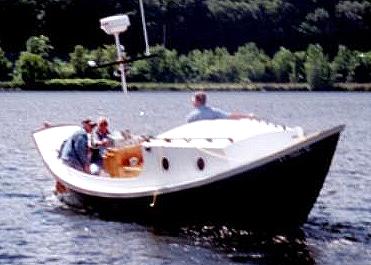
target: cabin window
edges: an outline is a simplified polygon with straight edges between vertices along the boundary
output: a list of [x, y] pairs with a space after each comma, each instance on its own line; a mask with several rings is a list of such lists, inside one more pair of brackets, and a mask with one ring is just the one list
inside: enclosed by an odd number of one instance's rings
[[200, 157], [200, 158], [197, 159], [197, 165], [198, 169], [202, 171], [204, 169], [205, 165], [204, 159]]
[[162, 159], [162, 166], [164, 170], [168, 170], [169, 168], [169, 162], [168, 158], [164, 157]]

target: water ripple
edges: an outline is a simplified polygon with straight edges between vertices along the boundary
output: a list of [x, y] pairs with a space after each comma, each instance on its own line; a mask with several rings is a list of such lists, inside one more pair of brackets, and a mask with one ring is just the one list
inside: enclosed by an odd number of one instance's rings
[[[230, 111], [252, 112], [290, 126], [302, 126], [305, 130], [314, 131], [345, 123], [346, 128], [341, 137], [326, 182], [307, 223], [299, 235], [270, 235], [224, 227], [209, 226], [181, 228], [177, 231], [161, 231], [157, 228], [119, 221], [92, 214], [88, 209], [80, 208], [79, 202], [73, 198], [56, 198], [53, 193], [54, 180], [47, 171], [35, 147], [29, 132], [46, 120], [56, 123], [79, 123], [82, 117], [109, 116], [113, 129], [129, 128], [135, 133], [153, 135], [181, 124], [191, 108], [189, 101], [191, 93], [158, 92], [154, 93], [136, 92], [125, 98], [115, 92], [93, 93], [45, 92], [1, 93], [0, 104], [4, 111], [0, 113], [0, 121], [4, 128], [0, 145], [0, 237], [0, 264], [129, 264], [142, 265], [185, 264], [220, 265], [241, 263], [267, 265], [273, 264], [371, 265], [371, 179], [371, 142], [370, 133], [371, 93], [237, 93], [209, 92], [209, 103]], [[59, 200], [72, 202], [70, 206]]]
[[39, 196], [35, 194], [27, 193], [0, 193], [0, 197], [13, 198], [39, 198]]

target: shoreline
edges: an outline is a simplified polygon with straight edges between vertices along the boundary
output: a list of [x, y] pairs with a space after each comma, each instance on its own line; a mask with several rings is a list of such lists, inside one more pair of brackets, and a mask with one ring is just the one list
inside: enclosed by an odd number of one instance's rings
[[[128, 82], [128, 91], [194, 91], [198, 90], [215, 91], [246, 91], [277, 92], [284, 91], [309, 92], [331, 91], [338, 92], [371, 92], [371, 83], [335, 83], [332, 87], [319, 90], [312, 90], [307, 83], [165, 83], [143, 82]], [[0, 82], [0, 91], [121, 91], [120, 82], [113, 80], [99, 79], [95, 80], [91, 79], [56, 79], [28, 85], [18, 82]]]

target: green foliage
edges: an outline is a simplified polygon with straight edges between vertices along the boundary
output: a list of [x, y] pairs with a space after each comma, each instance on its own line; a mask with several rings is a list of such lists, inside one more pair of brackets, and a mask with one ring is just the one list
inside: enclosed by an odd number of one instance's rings
[[161, 46], [157, 46], [152, 49], [152, 53], [157, 54], [155, 58], [148, 61], [148, 72], [150, 73], [152, 81], [167, 82], [178, 82], [182, 81], [181, 78], [182, 74], [181, 73], [181, 69], [180, 64], [178, 58], [177, 51], [173, 50], [169, 50]]
[[49, 37], [42, 35], [38, 36], [33, 36], [28, 39], [26, 43], [26, 48], [27, 52], [39, 55], [44, 58], [48, 58], [50, 53], [53, 49], [53, 47], [50, 43]]
[[357, 65], [357, 57], [356, 52], [350, 50], [346, 47], [341, 45], [339, 48], [338, 52], [332, 63], [332, 68], [335, 76], [335, 80], [339, 82], [352, 82], [354, 81], [355, 69]]
[[239, 74], [236, 68], [234, 57], [224, 48], [216, 48], [214, 51], [210, 50], [201, 51], [199, 50], [195, 50], [191, 52], [186, 56], [181, 56], [180, 59], [181, 68], [183, 69], [183, 79], [189, 82], [239, 82]]
[[243, 20], [247, 18], [254, 18], [258, 17], [260, 9], [258, 4], [256, 1], [255, 3], [241, 0], [234, 1], [218, 0], [212, 1], [207, 1], [207, 5], [212, 15], [224, 22], [238, 21]]
[[238, 49], [234, 56], [236, 59], [236, 66], [238, 70], [239, 74], [239, 80], [246, 82], [265, 81], [267, 65], [270, 59], [264, 52], [257, 47], [255, 43], [248, 43]]
[[362, 52], [356, 52], [357, 64], [356, 68], [354, 69], [355, 75], [355, 80], [362, 83], [371, 82], [371, 52], [364, 53]]
[[50, 44], [49, 38], [43, 35], [38, 36], [33, 36], [28, 39], [26, 43], [26, 47], [27, 51], [21, 53], [18, 59], [15, 64], [15, 67], [13, 77], [14, 81], [22, 81], [27, 84], [31, 84], [43, 80], [51, 78], [53, 76], [54, 66], [48, 59], [50, 51], [54, 48]]
[[21, 89], [24, 85], [24, 82], [20, 81], [16, 81], [12, 80], [13, 81], [0, 81], [0, 89], [3, 90], [1, 89], [12, 90], [17, 90]]
[[[344, 46], [339, 46], [338, 53], [331, 63], [320, 45], [309, 45], [306, 51], [297, 51], [293, 52], [288, 49], [281, 47], [274, 55], [272, 59], [254, 43], [250, 42], [238, 48], [234, 54], [230, 54], [226, 48], [220, 48], [201, 50], [193, 50], [187, 54], [180, 54], [175, 50], [169, 49], [159, 45], [151, 48], [151, 53], [157, 55], [153, 58], [133, 62], [126, 65], [128, 82], [186, 83], [245, 83], [270, 83], [274, 82], [295, 84], [307, 82], [312, 90], [320, 90], [333, 88], [333, 82], [371, 82], [371, 52], [363, 53], [351, 50]], [[79, 45], [75, 46], [68, 62], [55, 57], [51, 63], [44, 57], [48, 57], [48, 42], [46, 37], [31, 37], [27, 42], [28, 51], [22, 52], [15, 65], [13, 80], [17, 82], [25, 82], [27, 87], [33, 84], [45, 83], [44, 80], [78, 78], [82, 80], [93, 79], [112, 79], [114, 70], [117, 69], [117, 65], [104, 68], [90, 68], [87, 63], [91, 59], [99, 63], [111, 62], [116, 60], [116, 46], [108, 45], [91, 50]], [[9, 62], [5, 57], [4, 53], [0, 48], [0, 68], [4, 67], [3, 73], [10, 73]], [[93, 87], [88, 81], [74, 83], [68, 82], [75, 90], [82, 84]], [[59, 81], [62, 87], [65, 83]], [[2, 76], [5, 81], [6, 76]]]
[[367, 16], [370, 16], [371, 7], [371, 3], [368, 1], [340, 1], [335, 8], [337, 18], [343, 27], [344, 25], [348, 31], [350, 29], [357, 30], [362, 29], [368, 27], [367, 22]]
[[225, 48], [216, 48], [214, 52], [211, 55], [211, 61], [208, 68], [207, 77], [207, 81], [216, 82], [238, 82], [240, 77], [234, 59]]
[[149, 61], [145, 60], [138, 60], [133, 63], [128, 73], [128, 78], [133, 81], [136, 82], [145, 82], [152, 81], [152, 79]]
[[289, 78], [290, 78], [290, 81], [294, 83], [299, 82], [306, 82], [305, 64], [306, 56], [305, 52], [303, 51], [296, 51], [298, 52], [294, 52], [293, 57], [294, 55], [294, 67], [292, 68], [292, 72]]
[[312, 13], [308, 13], [306, 17], [304, 22], [300, 25], [300, 29], [299, 30], [305, 34], [309, 35], [313, 35], [324, 34], [329, 32], [330, 15], [329, 15], [328, 11], [322, 8], [316, 8]]
[[89, 75], [90, 69], [88, 66], [87, 62], [91, 59], [90, 52], [85, 48], [81, 45], [77, 45], [74, 47], [74, 51], [70, 54], [70, 62], [74, 70], [76, 78], [77, 77], [81, 77], [79, 78], [88, 77]]
[[47, 79], [50, 74], [50, 70], [49, 63], [40, 55], [35, 54], [28, 52], [22, 52], [19, 58], [16, 62], [15, 72], [16, 72], [15, 76], [15, 80], [23, 80], [27, 84], [31, 84], [43, 80]]
[[216, 48], [215, 51], [207, 50], [203, 51], [195, 50], [186, 55], [178, 56], [175, 50], [168, 50], [163, 47], [158, 46], [153, 49], [153, 52], [157, 54], [157, 57], [148, 61], [140, 61], [134, 62], [129, 75], [130, 80], [137, 81], [177, 82], [239, 82], [239, 72], [236, 65], [234, 56], [230, 55], [225, 48]]
[[[91, 53], [91, 57], [97, 62], [103, 62], [108, 61], [105, 53], [104, 49], [100, 48], [97, 49], [92, 51]], [[107, 79], [111, 77], [111, 76], [109, 73], [109, 69], [107, 68], [98, 68], [91, 71], [92, 72], [92, 76], [98, 78], [103, 78]]]
[[205, 81], [208, 79], [209, 73], [209, 67], [212, 63], [213, 52], [208, 50], [202, 51], [196, 49], [190, 52], [187, 57], [183, 59], [183, 63], [187, 65], [186, 68], [187, 75], [190, 81], [193, 82], [198, 82]]
[[[93, 60], [99, 63], [103, 63], [110, 62], [117, 60], [117, 55], [116, 46], [114, 45], [104, 45], [104, 47], [99, 47], [96, 49], [91, 51], [88, 57]], [[89, 69], [88, 76], [92, 78], [101, 78], [106, 79], [113, 78], [113, 74], [118, 66], [109, 66], [111, 67], [106, 67], [94, 69]]]
[[60, 60], [62, 59], [55, 58], [52, 64], [52, 66], [53, 76], [57, 78], [63, 78], [61, 79], [71, 78], [74, 76], [75, 72], [73, 67], [71, 63]]
[[323, 53], [322, 47], [318, 45], [309, 45], [307, 51], [307, 55], [306, 59], [305, 66], [307, 81], [310, 86], [312, 90], [326, 90], [332, 88], [332, 73], [330, 65], [327, 58]]
[[[370, 20], [371, 16], [371, 2], [367, 0], [338, 0], [326, 1], [304, 0], [148, 0], [144, 1], [147, 18], [149, 37], [152, 45], [163, 44], [170, 50], [176, 49], [180, 54], [186, 54], [195, 49], [206, 49], [213, 50], [217, 47], [226, 47], [230, 54], [249, 41], [254, 42], [268, 54], [273, 54], [282, 46], [292, 51], [306, 47], [313, 42], [319, 42], [329, 54], [334, 54], [339, 44], [343, 44], [351, 49], [370, 50], [371, 43], [363, 40], [371, 34]], [[103, 46], [107, 39], [102, 37], [102, 33], [97, 26], [98, 20], [104, 16], [121, 12], [129, 14], [132, 22], [130, 40], [126, 46], [129, 54], [135, 54], [142, 50], [142, 40], [136, 32], [141, 32], [141, 26], [137, 1], [114, 1], [92, 0], [88, 1], [56, 0], [31, 1], [21, 0], [5, 0], [1, 2], [0, 15], [0, 27], [1, 44], [3, 48], [11, 53], [18, 53], [24, 45], [24, 41], [30, 36], [37, 34], [43, 34], [49, 37], [64, 59], [71, 48], [82, 42], [86, 47]], [[50, 52], [50, 47], [45, 50], [26, 49], [29, 52], [42, 55]], [[48, 47], [48, 41], [43, 40], [41, 35], [33, 41]], [[12, 22], [16, 18], [22, 18], [22, 23], [18, 25]]]
[[289, 50], [282, 47], [280, 49], [274, 56], [271, 63], [272, 64], [272, 68], [276, 78], [276, 81], [281, 82], [289, 82], [291, 78], [290, 77], [294, 75], [294, 71], [296, 64], [296, 59], [293, 53]]
[[119, 82], [113, 80], [101, 79], [52, 79], [39, 84], [37, 88], [47, 90], [55, 90], [59, 91], [64, 90], [82, 90], [93, 91], [118, 90], [121, 88]]
[[[73, 70], [73, 74], [68, 76], [71, 77], [82, 78], [105, 79], [113, 77], [113, 73], [118, 66], [113, 66], [101, 68], [92, 68], [88, 66], [88, 61], [93, 60], [98, 63], [102, 63], [111, 62], [117, 60], [116, 55], [116, 47], [113, 45], [106, 45], [102, 48], [100, 47], [94, 50], [89, 50], [81, 45], [76, 45], [73, 52], [70, 53], [70, 60], [69, 62]], [[63, 75], [58, 77], [63, 78]]]
[[6, 58], [5, 53], [1, 47], [0, 48], [0, 80], [3, 81], [9, 80], [11, 79], [12, 63]]

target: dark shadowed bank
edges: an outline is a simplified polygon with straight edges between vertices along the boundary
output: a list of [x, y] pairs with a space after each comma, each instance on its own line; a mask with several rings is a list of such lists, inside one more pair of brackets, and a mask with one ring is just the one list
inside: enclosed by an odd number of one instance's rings
[[[336, 83], [329, 87], [314, 90], [306, 83], [212, 83], [208, 82], [202, 83], [174, 83], [132, 82], [128, 84], [128, 91], [168, 91], [205, 90], [228, 91], [338, 91], [351, 92], [356, 91], [371, 92], [371, 83]], [[7, 91], [117, 91], [121, 90], [121, 83], [115, 80], [103, 79], [55, 79], [46, 81], [27, 84], [20, 82], [11, 81], [7, 82], [0, 82], [0, 90]]]

